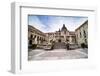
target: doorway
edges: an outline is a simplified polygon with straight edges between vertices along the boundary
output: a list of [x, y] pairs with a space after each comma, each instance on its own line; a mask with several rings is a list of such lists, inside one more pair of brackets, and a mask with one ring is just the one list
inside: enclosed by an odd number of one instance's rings
[[61, 39], [59, 39], [58, 42], [61, 42]]

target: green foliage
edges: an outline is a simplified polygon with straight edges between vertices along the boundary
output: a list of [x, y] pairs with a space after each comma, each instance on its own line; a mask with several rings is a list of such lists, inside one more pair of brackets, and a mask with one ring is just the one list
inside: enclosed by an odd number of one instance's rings
[[83, 48], [88, 48], [88, 46], [84, 43], [82, 43], [81, 46]]

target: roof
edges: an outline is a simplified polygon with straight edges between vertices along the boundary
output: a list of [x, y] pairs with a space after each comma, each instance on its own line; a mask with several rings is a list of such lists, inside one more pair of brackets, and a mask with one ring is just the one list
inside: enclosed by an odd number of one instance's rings
[[84, 24], [88, 23], [88, 20], [87, 20], [76, 29], [74, 30], [76, 31], [82, 27], [83, 25], [84, 27]]
[[48, 32], [50, 33], [46, 33], [44, 34], [48, 34], [51, 35], [55, 33], [53, 32]]
[[75, 32], [69, 32], [70, 35], [75, 35]]
[[35, 28], [34, 26], [28, 25], [28, 31], [34, 32], [35, 30], [38, 34], [43, 35], [45, 36], [45, 34], [41, 31]]

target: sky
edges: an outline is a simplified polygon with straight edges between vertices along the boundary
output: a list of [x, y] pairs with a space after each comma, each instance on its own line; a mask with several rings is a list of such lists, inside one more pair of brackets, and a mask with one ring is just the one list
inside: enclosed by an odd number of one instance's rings
[[87, 20], [88, 20], [88, 17], [74, 16], [57, 16], [43, 15], [28, 15], [28, 25], [34, 26], [36, 28], [45, 33], [49, 32], [53, 32], [57, 31], [62, 28], [63, 24], [65, 24], [66, 28], [70, 31], [75, 31], [76, 27], [77, 28]]

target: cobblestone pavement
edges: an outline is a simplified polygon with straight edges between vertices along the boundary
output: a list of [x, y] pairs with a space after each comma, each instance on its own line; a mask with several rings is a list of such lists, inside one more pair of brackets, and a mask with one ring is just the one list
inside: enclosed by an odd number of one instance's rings
[[82, 49], [79, 49], [79, 51], [81, 51], [87, 54], [88, 54], [88, 49], [86, 48]]
[[48, 51], [42, 50], [33, 50], [30, 52], [29, 52], [28, 56], [28, 60], [50, 60], [63, 59], [77, 59], [84, 58], [88, 58], [88, 54], [87, 51], [86, 53], [87, 49], [80, 49], [72, 50], [60, 49], [57, 49]]

